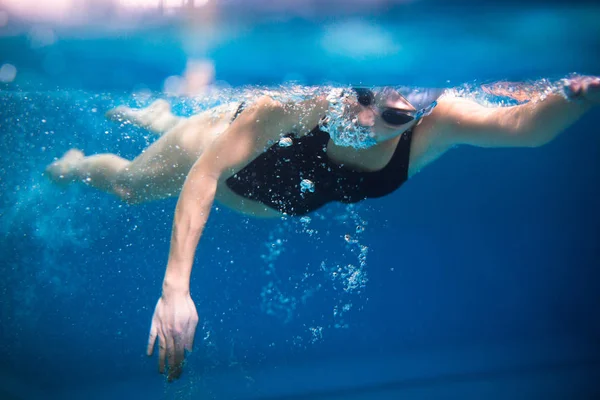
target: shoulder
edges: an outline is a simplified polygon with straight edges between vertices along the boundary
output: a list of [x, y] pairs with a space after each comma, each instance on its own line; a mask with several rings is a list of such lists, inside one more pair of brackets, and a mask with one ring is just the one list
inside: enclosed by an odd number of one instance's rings
[[422, 151], [425, 151], [432, 148], [442, 148], [450, 145], [449, 135], [451, 135], [453, 125], [459, 124], [463, 114], [468, 113], [467, 109], [470, 107], [470, 103], [463, 103], [464, 99], [448, 96], [444, 96], [437, 100], [437, 105], [431, 114], [423, 118], [418, 125], [413, 128], [413, 146]]
[[438, 104], [431, 114], [421, 120], [421, 123], [413, 128], [410, 152], [409, 175], [411, 176], [435, 160], [447, 151], [457, 144], [458, 131], [470, 123], [469, 121], [472, 116], [479, 113], [486, 108], [473, 101], [463, 98], [448, 96], [445, 95], [438, 100]]
[[276, 101], [272, 99], [261, 99], [265, 107], [272, 116], [272, 122], [276, 123], [281, 133], [294, 132], [300, 136], [306, 135], [317, 126], [326, 113], [329, 106], [329, 103], [325, 96], [314, 96], [301, 101], [291, 101], [284, 103]]
[[301, 101], [292, 101], [284, 102], [277, 100], [267, 95], [257, 98], [248, 109], [249, 113], [263, 117], [262, 121], [279, 126], [284, 130], [289, 131], [295, 131], [299, 128], [306, 128], [310, 131], [314, 128], [325, 113], [328, 107], [328, 102], [325, 97], [320, 96], [314, 97]]

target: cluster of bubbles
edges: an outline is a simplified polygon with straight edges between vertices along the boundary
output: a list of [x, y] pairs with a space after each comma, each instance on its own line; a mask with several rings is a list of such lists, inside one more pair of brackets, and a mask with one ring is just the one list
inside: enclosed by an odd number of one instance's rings
[[[348, 328], [347, 315], [353, 308], [368, 281], [366, 270], [368, 249], [362, 238], [367, 222], [361, 218], [355, 205], [347, 205], [343, 213], [329, 220], [342, 226], [346, 233], [340, 234], [347, 255], [356, 257], [355, 261], [331, 263], [321, 260], [320, 267], [312, 271], [309, 266], [302, 276], [289, 276], [294, 273], [288, 270], [284, 271], [286, 278], [278, 277], [277, 262], [289, 241], [282, 238], [295, 234], [307, 234], [310, 238], [319, 240], [319, 230], [312, 227], [313, 217], [303, 216], [297, 220], [286, 217], [282, 218], [282, 223], [270, 234], [265, 246], [267, 250], [261, 257], [264, 265], [263, 272], [268, 277], [268, 281], [261, 290], [261, 309], [267, 314], [278, 318], [287, 323], [293, 319], [302, 304], [306, 304], [315, 293], [323, 289], [332, 290], [333, 300], [330, 322], [324, 321], [316, 327], [309, 327], [309, 342], [314, 343], [323, 337], [323, 326], [338, 328]], [[316, 218], [326, 219], [323, 215], [316, 213]], [[301, 341], [300, 337], [294, 339], [294, 343]], [[299, 229], [293, 229], [299, 225]]]
[[275, 231], [270, 233], [266, 246], [266, 253], [261, 255], [264, 265], [264, 274], [269, 277], [269, 281], [261, 290], [261, 310], [267, 314], [280, 318], [286, 323], [292, 320], [297, 304], [297, 300], [293, 295], [285, 293], [281, 288], [281, 281], [277, 274], [276, 262], [284, 250], [285, 239], [281, 239], [284, 233], [285, 225], [281, 225], [275, 229]]
[[323, 339], [323, 327], [321, 326], [317, 326], [315, 327], [309, 327], [309, 330], [311, 334], [311, 343], [315, 343]]
[[308, 333], [306, 336], [298, 335], [294, 336], [290, 341], [293, 346], [301, 348], [305, 348], [305, 343], [307, 342], [313, 345], [323, 340], [323, 333], [324, 327], [319, 325], [309, 326], [306, 328]]
[[341, 282], [342, 289], [346, 292], [350, 293], [358, 289], [364, 288], [368, 280], [366, 273], [363, 269], [352, 264], [342, 265], [344, 266], [337, 265], [333, 270], [328, 270], [325, 264], [322, 262], [321, 269], [327, 273], [334, 282]]
[[350, 224], [355, 230], [351, 233], [347, 233], [342, 237], [345, 243], [350, 252], [357, 255], [358, 266], [353, 263], [339, 264], [330, 267], [324, 262], [321, 263], [321, 270], [333, 283], [334, 289], [341, 288], [343, 295], [338, 296], [336, 300], [337, 304], [334, 306], [333, 313], [336, 328], [348, 328], [349, 326], [345, 319], [345, 315], [352, 307], [351, 299], [356, 295], [361, 295], [361, 290], [365, 288], [368, 281], [366, 270], [367, 262], [368, 246], [362, 244], [362, 235], [365, 230], [367, 222], [361, 218], [355, 205], [351, 204], [346, 206], [346, 213], [337, 218]]
[[297, 301], [294, 296], [283, 293], [281, 289], [277, 283], [273, 281], [269, 281], [262, 289], [260, 296], [261, 296], [261, 307], [262, 311], [269, 315], [275, 316], [281, 318], [286, 323], [290, 322], [292, 319], [297, 306]]
[[298, 277], [291, 277], [289, 270], [284, 271], [285, 279], [278, 275], [277, 261], [285, 250], [285, 246], [288, 241], [285, 237], [294, 234], [291, 232], [305, 233], [312, 237], [319, 232], [310, 227], [311, 217], [305, 216], [299, 219], [300, 229], [294, 231], [295, 221], [287, 217], [283, 217], [280, 224], [270, 233], [265, 245], [266, 252], [261, 255], [263, 263], [263, 273], [269, 281], [262, 286], [260, 295], [261, 299], [261, 310], [268, 315], [275, 317], [287, 323], [292, 320], [299, 304], [304, 304], [321, 288], [321, 284], [312, 282], [314, 274], [307, 271]]
[[318, 233], [318, 231], [310, 226], [310, 224], [312, 220], [309, 216], [304, 216], [300, 218], [301, 228], [302, 226], [301, 232], [304, 233], [309, 234], [307, 235], [312, 236]]
[[338, 88], [330, 89], [327, 99], [329, 103], [329, 107], [325, 118], [321, 120], [319, 126], [321, 130], [329, 133], [331, 139], [336, 145], [346, 147], [353, 147], [359, 149], [372, 147], [376, 142], [370, 128], [361, 126], [358, 122], [357, 117], [349, 118], [347, 108], [350, 101], [356, 101], [354, 91]]
[[336, 319], [335, 328], [340, 328], [349, 329], [349, 324], [345, 320], [344, 315], [352, 308], [352, 303], [345, 303], [347, 304], [338, 305], [334, 306], [333, 313], [334, 321]]

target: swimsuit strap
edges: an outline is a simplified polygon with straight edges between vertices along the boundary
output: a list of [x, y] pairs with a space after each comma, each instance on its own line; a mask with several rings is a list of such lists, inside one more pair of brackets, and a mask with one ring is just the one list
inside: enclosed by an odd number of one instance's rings
[[245, 102], [242, 101], [239, 105], [234, 115], [231, 120], [232, 123], [239, 115], [244, 109], [245, 107]]

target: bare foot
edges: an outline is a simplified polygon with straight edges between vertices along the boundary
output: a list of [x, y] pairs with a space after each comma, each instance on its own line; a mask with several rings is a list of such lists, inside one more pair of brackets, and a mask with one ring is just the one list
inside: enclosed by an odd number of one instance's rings
[[84, 158], [84, 153], [77, 149], [71, 149], [64, 154], [61, 158], [48, 166], [45, 171], [49, 178], [56, 183], [63, 184], [67, 184], [73, 182], [76, 178], [74, 171], [79, 161]]

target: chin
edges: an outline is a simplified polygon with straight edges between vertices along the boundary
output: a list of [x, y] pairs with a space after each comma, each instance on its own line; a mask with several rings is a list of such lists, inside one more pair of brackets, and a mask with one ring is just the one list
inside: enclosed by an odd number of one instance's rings
[[394, 133], [379, 134], [381, 135], [375, 134], [374, 138], [377, 143], [380, 143], [385, 142], [398, 137], [400, 136], [409, 130], [409, 128], [405, 128], [407, 129], [402, 129], [392, 132]]

